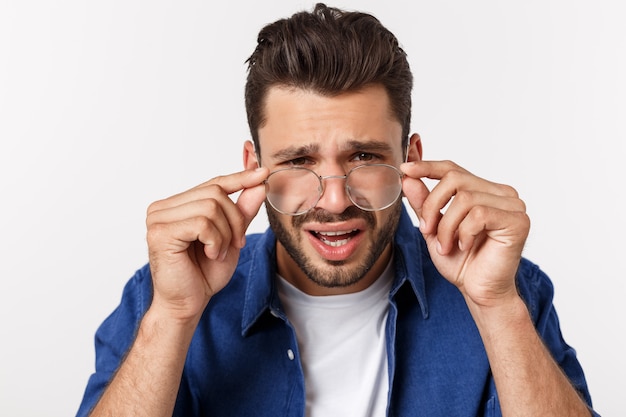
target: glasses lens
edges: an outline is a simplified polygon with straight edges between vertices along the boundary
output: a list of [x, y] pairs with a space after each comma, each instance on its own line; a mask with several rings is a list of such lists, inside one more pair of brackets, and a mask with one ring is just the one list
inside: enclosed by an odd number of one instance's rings
[[349, 174], [346, 181], [346, 188], [353, 203], [361, 209], [369, 211], [382, 210], [392, 205], [398, 198], [401, 194], [402, 188], [402, 175], [394, 166], [379, 164], [364, 165], [354, 168]]
[[[304, 168], [295, 167], [278, 170], [271, 173], [265, 181], [267, 200], [272, 207], [283, 214], [294, 215], [304, 214], [316, 206], [322, 194], [322, 181], [314, 171]], [[352, 202], [362, 210], [371, 211], [383, 210], [394, 204], [402, 193], [402, 174], [395, 167], [384, 164], [360, 165], [351, 170], [346, 178], [345, 188]], [[332, 176], [323, 178], [345, 178]]]
[[273, 208], [284, 214], [295, 215], [303, 214], [308, 211], [316, 205], [321, 193], [321, 184], [319, 178], [313, 171], [303, 168], [289, 168], [276, 171], [270, 174], [266, 180], [266, 198]]

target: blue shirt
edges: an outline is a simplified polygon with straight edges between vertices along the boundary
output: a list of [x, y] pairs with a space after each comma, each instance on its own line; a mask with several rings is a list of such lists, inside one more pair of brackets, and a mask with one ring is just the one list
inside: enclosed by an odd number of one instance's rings
[[[284, 313], [276, 290], [275, 235], [269, 230], [262, 234], [249, 235], [240, 256], [237, 268], [229, 284], [211, 299], [199, 323], [188, 352], [174, 412], [174, 416], [251, 417], [305, 416], [304, 378], [295, 332]], [[423, 238], [404, 209], [394, 241], [395, 279], [389, 295], [390, 308], [386, 330], [389, 373], [388, 416], [472, 417], [501, 415], [497, 394], [482, 341], [464, 300], [457, 288], [440, 275], [431, 261]], [[151, 302], [152, 286], [150, 271], [147, 264], [127, 283], [119, 306], [102, 324], [96, 334], [96, 370], [89, 380], [78, 416], [85, 416], [98, 400], [132, 343], [141, 319]], [[537, 329], [555, 359], [587, 402], [591, 402], [583, 372], [574, 351], [562, 338], [556, 313], [552, 303], [553, 287], [548, 277], [535, 265], [523, 258], [517, 276], [519, 292], [525, 301]]]

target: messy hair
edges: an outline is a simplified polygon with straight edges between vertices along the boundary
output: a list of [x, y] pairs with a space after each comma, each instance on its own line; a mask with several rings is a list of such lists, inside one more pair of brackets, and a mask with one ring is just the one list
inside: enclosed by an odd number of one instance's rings
[[374, 84], [382, 85], [389, 96], [392, 113], [402, 125], [402, 143], [405, 147], [410, 128], [412, 76], [406, 56], [395, 36], [372, 15], [359, 12], [347, 12], [318, 3], [312, 12], [299, 12], [288, 18], [279, 20], [264, 27], [259, 33], [256, 49], [247, 61], [248, 73], [245, 89], [245, 102], [249, 127], [256, 149], [260, 151], [258, 132], [265, 122], [264, 106], [269, 89], [275, 86], [301, 89], [332, 97], [345, 92], [353, 92]]

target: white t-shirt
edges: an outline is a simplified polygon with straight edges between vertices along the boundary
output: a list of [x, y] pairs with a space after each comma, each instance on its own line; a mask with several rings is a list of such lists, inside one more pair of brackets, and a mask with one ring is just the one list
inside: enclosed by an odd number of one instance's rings
[[381, 276], [369, 288], [357, 293], [327, 296], [312, 296], [302, 292], [280, 277], [278, 281], [279, 294], [288, 318], [296, 332], [305, 379], [307, 417], [357, 417], [386, 416], [389, 381], [385, 331], [389, 305], [389, 293], [393, 279], [393, 270], [391, 261]]

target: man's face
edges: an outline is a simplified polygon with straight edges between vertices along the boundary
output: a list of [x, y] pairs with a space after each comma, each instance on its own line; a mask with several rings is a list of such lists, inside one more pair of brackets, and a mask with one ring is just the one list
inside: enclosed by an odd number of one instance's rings
[[[326, 98], [310, 91], [274, 87], [269, 91], [266, 102], [266, 122], [259, 130], [261, 164], [272, 171], [283, 168], [296, 166], [308, 168], [321, 176], [342, 176], [358, 165], [382, 163], [398, 167], [403, 161], [401, 138], [403, 129], [391, 112], [387, 93], [382, 86], [372, 86], [357, 92]], [[343, 178], [331, 178], [323, 181], [324, 191], [315, 208], [303, 215], [295, 216], [281, 214], [266, 204], [270, 225], [278, 238], [277, 253], [278, 272], [286, 279], [305, 292], [316, 295], [354, 292], [366, 288], [382, 273], [391, 256], [391, 241], [397, 226], [401, 209], [401, 201], [382, 211], [364, 211], [353, 205], [345, 191]]]

